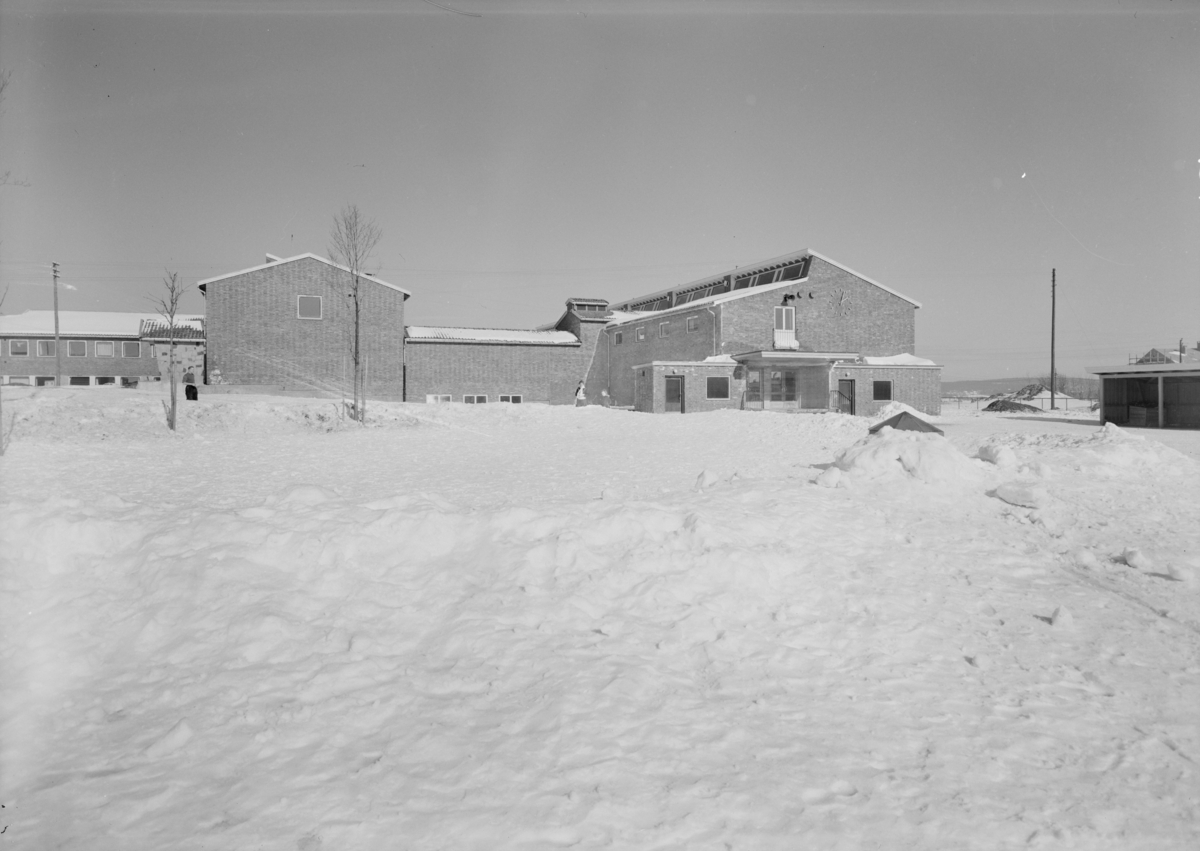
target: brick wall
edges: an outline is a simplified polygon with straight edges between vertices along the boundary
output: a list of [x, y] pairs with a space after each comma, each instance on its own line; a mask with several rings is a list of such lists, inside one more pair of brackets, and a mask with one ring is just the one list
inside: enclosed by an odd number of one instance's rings
[[[634, 405], [633, 366], [656, 361], [701, 361], [714, 354], [715, 315], [704, 307], [697, 307], [605, 329], [598, 343], [597, 356], [588, 377], [588, 400], [594, 400], [606, 385], [614, 404], [623, 406]], [[695, 318], [696, 330], [687, 332], [688, 317]], [[645, 340], [637, 341], [637, 328], [645, 328]], [[668, 325], [668, 336], [660, 337], [660, 324]], [[620, 331], [623, 341], [618, 345], [615, 338]]]
[[[210, 382], [239, 385], [278, 385], [288, 389], [351, 390], [353, 371], [352, 346], [354, 325], [348, 273], [313, 258], [279, 263], [207, 284], [206, 323]], [[368, 396], [399, 399], [402, 391], [404, 363], [404, 294], [363, 277], [361, 287], [360, 347], [367, 370]], [[296, 298], [301, 295], [322, 297], [322, 319], [298, 319]]]
[[[62, 348], [61, 365], [64, 385], [68, 385], [70, 377], [90, 377], [92, 385], [98, 377], [112, 377], [119, 383], [121, 378], [151, 378], [160, 374], [149, 343], [140, 343], [140, 355], [135, 358], [123, 357], [122, 342], [136, 342], [125, 338], [100, 337], [88, 338], [75, 338], [59, 337]], [[37, 343], [40, 339], [53, 341], [53, 337], [22, 336], [0, 338], [0, 374], [7, 381], [14, 377], [29, 377], [31, 385], [36, 377], [54, 377], [56, 369], [56, 357], [37, 357]], [[30, 353], [28, 357], [14, 357], [10, 355], [9, 339], [28, 340]], [[97, 341], [113, 344], [114, 357], [95, 357]], [[86, 357], [70, 357], [68, 342], [85, 342]]]
[[890, 402], [873, 400], [873, 381], [892, 380], [892, 400], [902, 402], [919, 411], [933, 415], [941, 414], [941, 367], [894, 366], [890, 367], [835, 364], [831, 377], [831, 389], [836, 392], [839, 379], [855, 379], [855, 415], [860, 416], [872, 416]]
[[575, 404], [575, 391], [584, 368], [580, 366], [582, 346], [558, 346], [479, 343], [409, 341], [406, 347], [407, 373], [407, 401], [422, 402], [431, 394], [450, 394], [455, 402], [461, 402], [464, 394], [487, 394], [489, 402], [497, 402], [499, 394], [520, 394], [524, 403]]
[[[683, 392], [683, 413], [695, 413], [739, 407], [745, 383], [736, 376], [744, 373], [731, 364], [698, 365], [651, 364], [638, 367], [633, 378], [636, 384], [635, 410], [656, 413], [665, 413], [666, 380], [667, 376], [680, 376], [684, 379]], [[707, 399], [707, 381], [708, 377], [723, 377], [729, 379], [729, 399]]]
[[788, 304], [795, 307], [797, 340], [802, 350], [824, 352], [855, 352], [872, 357], [915, 352], [915, 305], [818, 258], [813, 256], [807, 279], [788, 287], [744, 297], [720, 305], [721, 354], [730, 354], [774, 348], [774, 307], [781, 305], [784, 294], [797, 295]]

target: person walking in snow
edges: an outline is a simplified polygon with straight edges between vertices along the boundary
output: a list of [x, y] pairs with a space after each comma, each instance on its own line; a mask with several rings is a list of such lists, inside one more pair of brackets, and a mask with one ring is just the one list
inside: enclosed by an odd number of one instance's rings
[[185, 398], [189, 401], [194, 401], [198, 399], [198, 389], [196, 385], [193, 369], [189, 367], [183, 377], [183, 381], [185, 388]]

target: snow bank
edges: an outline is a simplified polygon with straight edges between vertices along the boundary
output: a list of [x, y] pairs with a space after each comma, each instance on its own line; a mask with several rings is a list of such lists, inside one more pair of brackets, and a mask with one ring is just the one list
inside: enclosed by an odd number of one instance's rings
[[827, 486], [837, 486], [848, 479], [881, 480], [885, 479], [900, 480], [915, 479], [929, 484], [970, 482], [979, 479], [979, 472], [974, 463], [952, 444], [940, 435], [899, 430], [884, 426], [877, 434], [867, 437], [839, 454], [833, 466], [818, 477], [818, 483]]

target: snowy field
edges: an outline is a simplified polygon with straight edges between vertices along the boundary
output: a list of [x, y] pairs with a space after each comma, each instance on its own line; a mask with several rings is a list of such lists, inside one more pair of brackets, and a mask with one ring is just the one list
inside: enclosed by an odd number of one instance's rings
[[332, 402], [210, 395], [183, 408], [179, 435], [165, 431], [158, 390], [4, 388], [4, 418], [17, 417], [8, 454], [0, 462], [0, 849], [923, 849], [1197, 849], [1200, 837], [1200, 432], [1100, 429], [1094, 420], [955, 412], [937, 421], [947, 437], [890, 432], [865, 440], [871, 421], [847, 416], [726, 412], [678, 417], [538, 406], [375, 405], [368, 428], [340, 420]]

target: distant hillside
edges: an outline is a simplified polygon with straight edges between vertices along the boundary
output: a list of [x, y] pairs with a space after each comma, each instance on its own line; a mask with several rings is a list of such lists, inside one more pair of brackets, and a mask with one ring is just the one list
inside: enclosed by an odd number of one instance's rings
[[1012, 378], [1005, 378], [959, 381], [943, 381], [941, 386], [943, 396], [951, 396], [973, 392], [986, 396], [1002, 393], [1014, 392], [1029, 384], [1034, 383], [1035, 379], [1024, 377], [1014, 377]]

